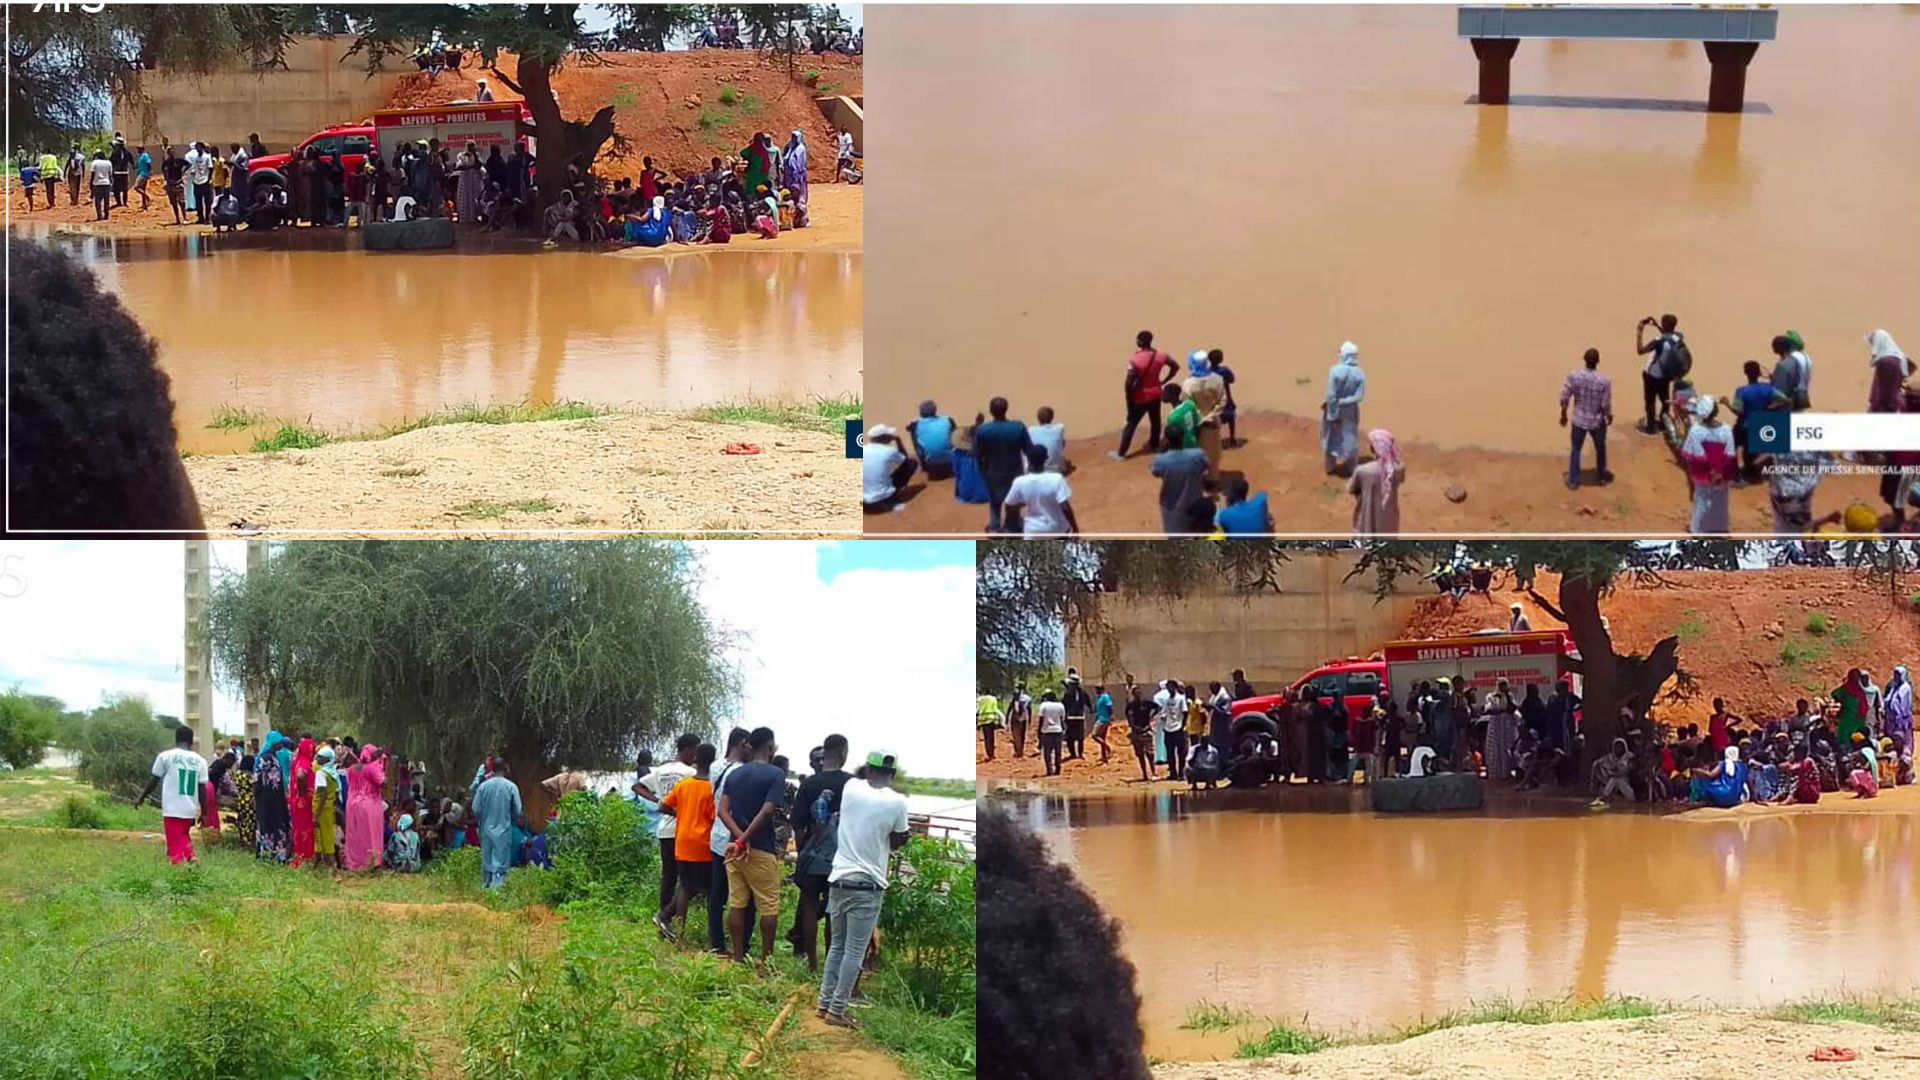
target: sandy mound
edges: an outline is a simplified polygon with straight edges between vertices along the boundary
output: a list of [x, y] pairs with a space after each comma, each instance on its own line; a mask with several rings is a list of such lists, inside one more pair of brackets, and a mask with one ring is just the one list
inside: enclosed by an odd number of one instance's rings
[[[1894, 664], [1920, 660], [1920, 619], [1906, 605], [1906, 597], [1920, 587], [1920, 574], [1902, 583], [1896, 598], [1888, 594], [1885, 581], [1869, 583], [1850, 570], [1771, 569], [1739, 572], [1680, 571], [1661, 574], [1666, 585], [1626, 582], [1601, 603], [1619, 649], [1642, 653], [1666, 635], [1679, 634], [1681, 664], [1699, 683], [1700, 695], [1693, 701], [1660, 706], [1655, 714], [1670, 722], [1705, 722], [1714, 696], [1722, 697], [1737, 715], [1763, 717], [1791, 708], [1795, 697], [1820, 697], [1839, 684], [1850, 667], [1865, 666], [1884, 684]], [[1506, 583], [1491, 599], [1472, 595], [1455, 608], [1449, 597], [1425, 600], [1407, 622], [1406, 637], [1435, 637], [1506, 625], [1506, 604], [1517, 599], [1526, 603], [1530, 619], [1537, 630], [1559, 625]], [[1537, 587], [1550, 600], [1556, 596], [1557, 576], [1542, 574]], [[1809, 620], [1816, 612], [1826, 616], [1825, 634], [1809, 632]]]
[[[390, 438], [277, 453], [188, 458], [187, 467], [209, 527], [222, 528], [241, 520], [275, 530], [434, 530], [481, 535], [515, 530], [600, 529], [673, 531], [790, 530], [857, 533], [860, 515], [853, 497], [859, 462], [845, 457], [843, 436], [753, 424], [699, 423], [661, 412], [506, 425], [457, 424], [423, 429]], [[722, 455], [722, 448], [737, 441], [757, 444], [760, 455]]]
[[[862, 57], [796, 56], [791, 74], [784, 63], [765, 61], [750, 51], [705, 51], [601, 54], [597, 63], [576, 60], [563, 67], [552, 80], [563, 113], [568, 119], [586, 120], [603, 105], [615, 105], [615, 131], [630, 143], [632, 153], [621, 159], [600, 158], [595, 171], [614, 177], [637, 175], [643, 154], [671, 172], [707, 167], [710, 157], [735, 155], [760, 130], [772, 132], [783, 146], [792, 128], [803, 130], [810, 150], [810, 181], [821, 182], [830, 178], [834, 161], [829, 126], [814, 99], [825, 95], [862, 95]], [[407, 75], [396, 88], [389, 105], [398, 109], [473, 98], [475, 77], [487, 77], [471, 54], [463, 71], [432, 76], [418, 72]], [[514, 100], [520, 97], [489, 77], [495, 100]], [[510, 77], [517, 71], [514, 57], [503, 53], [497, 66]], [[732, 88], [732, 105], [722, 100], [725, 88]], [[808, 73], [818, 73], [813, 86], [806, 83]]]
[[[1376, 1080], [1393, 1077], [1499, 1080], [1738, 1080], [1764, 1076], [1771, 1080], [1897, 1078], [1920, 1076], [1920, 1035], [1894, 1033], [1854, 1023], [1806, 1024], [1760, 1019], [1736, 1013], [1680, 1013], [1638, 1020], [1576, 1022], [1537, 1026], [1496, 1024], [1450, 1029], [1390, 1045], [1341, 1048], [1307, 1056], [1250, 1063], [1161, 1064], [1152, 1071], [1156, 1080]], [[1809, 1061], [1813, 1050], [1830, 1044], [1853, 1049], [1859, 1060], [1844, 1065]]]

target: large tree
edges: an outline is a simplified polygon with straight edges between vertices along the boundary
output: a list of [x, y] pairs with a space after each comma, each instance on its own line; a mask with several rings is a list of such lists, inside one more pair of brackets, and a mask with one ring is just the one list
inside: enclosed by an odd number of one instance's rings
[[284, 49], [293, 34], [323, 29], [314, 9], [280, 5], [238, 4], [105, 4], [100, 11], [86, 11], [80, 4], [6, 5], [9, 80], [7, 110], [14, 147], [59, 148], [80, 134], [98, 131], [106, 125], [108, 105], [115, 99], [138, 108], [145, 105], [138, 74], [141, 68], [163, 68], [171, 72], [202, 74], [239, 63], [265, 68], [282, 62]]
[[[369, 73], [425, 44], [471, 48], [504, 85], [524, 98], [539, 139], [535, 170], [540, 212], [565, 188], [566, 165], [577, 156], [589, 168], [611, 141], [621, 153], [616, 136], [612, 103], [568, 102], [569, 108], [594, 108], [585, 119], [565, 115], [553, 89], [553, 77], [565, 64], [598, 64], [601, 51], [612, 49], [658, 50], [722, 12], [732, 12], [753, 39], [779, 43], [769, 46], [791, 52], [801, 36], [776, 32], [783, 24], [810, 18], [808, 5], [753, 5], [719, 6], [632, 4], [413, 4], [328, 8], [346, 16], [354, 39], [347, 54], [364, 57]], [[584, 17], [589, 6], [609, 28], [590, 31]], [[512, 73], [499, 69], [504, 54], [512, 54]]]
[[723, 657], [726, 638], [698, 602], [698, 560], [683, 544], [625, 538], [612, 541], [367, 541], [276, 544], [263, 570], [221, 577], [208, 599], [207, 615], [214, 656], [223, 679], [264, 693], [271, 724], [283, 731], [332, 732], [317, 725], [343, 708], [360, 719], [353, 735], [423, 760], [449, 785], [463, 786], [478, 759], [503, 746], [535, 820], [549, 803], [538, 783], [562, 767], [618, 767], [643, 746], [662, 744], [684, 730], [710, 737], [736, 697], [737, 677]]

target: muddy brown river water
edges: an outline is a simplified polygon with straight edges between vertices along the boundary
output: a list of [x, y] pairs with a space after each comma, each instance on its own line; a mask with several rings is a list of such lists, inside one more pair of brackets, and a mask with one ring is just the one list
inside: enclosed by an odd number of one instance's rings
[[1136, 329], [1153, 328], [1169, 352], [1218, 345], [1236, 370], [1242, 406], [1314, 413], [1341, 340], [1356, 341], [1371, 382], [1362, 422], [1449, 446], [1565, 451], [1556, 402], [1560, 382], [1590, 344], [1601, 349], [1621, 417], [1632, 418], [1641, 393], [1631, 334], [1641, 315], [1678, 312], [1704, 389], [1723, 395], [1782, 329], [1800, 330], [1816, 363], [1814, 404], [1835, 410], [1865, 407], [1866, 333], [1879, 326], [1920, 341], [1920, 64], [1920, 6], [1788, 7], [1750, 68], [1746, 114], [1703, 113], [1709, 67], [1700, 44], [1524, 41], [1513, 63], [1511, 108], [1469, 106], [1477, 65], [1449, 7], [876, 7], [868, 84], [885, 102], [870, 134], [889, 162], [868, 203], [876, 366], [867, 373], [868, 415], [899, 422], [926, 396], [967, 418], [1002, 393], [1022, 417], [1049, 403], [1079, 436], [1119, 428], [1121, 377]]
[[1920, 984], [1920, 903], [1914, 874], [1920, 831], [1912, 814], [1821, 814], [1704, 822], [1625, 812], [1548, 817], [1380, 817], [1365, 811], [1359, 795], [1330, 790], [1214, 794], [1198, 805], [1164, 792], [1132, 799], [1078, 800], [1025, 795], [1012, 803], [1122, 925], [1124, 949], [1138, 970], [1148, 1052], [1170, 1060], [1230, 1056], [1239, 1039], [1265, 1028], [1210, 1034], [1180, 1030], [1191, 1005], [1204, 999], [1336, 1031], [1377, 1031], [1479, 1002], [1620, 994], [1702, 1004], [1757, 1006], [1853, 993], [1912, 993]]
[[790, 400], [861, 392], [862, 255], [849, 253], [696, 253], [641, 259], [513, 246], [421, 255], [364, 253], [340, 232], [249, 239], [190, 236], [155, 239], [61, 238], [80, 253], [160, 343], [160, 362], [172, 379], [181, 447], [199, 454], [245, 450], [254, 433], [208, 429], [217, 408], [231, 406], [328, 430], [363, 430], [459, 404], [580, 400], [603, 406], [676, 409], [752, 397]]

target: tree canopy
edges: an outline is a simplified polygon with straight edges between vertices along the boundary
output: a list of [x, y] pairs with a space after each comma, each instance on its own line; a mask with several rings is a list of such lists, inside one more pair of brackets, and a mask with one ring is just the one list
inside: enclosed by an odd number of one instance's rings
[[51, 707], [46, 703], [47, 699], [26, 695], [15, 689], [0, 693], [0, 765], [16, 769], [30, 768], [44, 759], [47, 746], [55, 739], [61, 710], [56, 703]]
[[[698, 560], [683, 544], [638, 539], [609, 541], [405, 541], [293, 542], [274, 545], [264, 569], [220, 577], [208, 598], [207, 617], [213, 655], [222, 680], [264, 694], [270, 722], [281, 731], [353, 735], [419, 759], [457, 785], [483, 756], [503, 746], [524, 790], [559, 766], [611, 767], [627, 763], [640, 746], [661, 745], [685, 730], [709, 737], [737, 697], [737, 675], [723, 658], [726, 635], [708, 619], [698, 600]], [[343, 715], [358, 717], [353, 731], [319, 728]]]

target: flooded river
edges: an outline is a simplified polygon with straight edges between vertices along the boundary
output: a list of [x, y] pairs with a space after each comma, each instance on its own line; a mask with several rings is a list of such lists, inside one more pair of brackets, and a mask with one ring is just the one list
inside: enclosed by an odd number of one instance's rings
[[1819, 814], [1708, 822], [1622, 812], [1558, 817], [1380, 817], [1364, 811], [1362, 795], [1331, 790], [1287, 793], [1284, 813], [1276, 793], [1216, 793], [1194, 808], [1166, 792], [1126, 801], [1029, 797], [1015, 804], [1122, 925], [1124, 948], [1138, 970], [1148, 1051], [1170, 1060], [1228, 1056], [1246, 1034], [1180, 1031], [1190, 1005], [1203, 999], [1334, 1030], [1375, 1031], [1488, 1000], [1619, 994], [1712, 1004], [1756, 1006], [1846, 993], [1913, 992], [1920, 984], [1920, 905], [1914, 873], [1920, 830], [1911, 814]]
[[600, 405], [675, 409], [749, 397], [793, 399], [860, 393], [862, 345], [862, 255], [845, 253], [693, 253], [641, 259], [513, 246], [468, 253], [367, 254], [343, 232], [303, 233], [262, 238], [67, 239], [160, 343], [160, 363], [172, 379], [181, 448], [200, 453], [245, 450], [253, 435], [207, 428], [217, 408], [229, 406], [330, 430], [364, 430], [462, 403], [584, 401]]
[[1441, 444], [1565, 452], [1555, 398], [1585, 346], [1600, 347], [1623, 419], [1640, 403], [1632, 330], [1642, 315], [1678, 312], [1704, 388], [1726, 394], [1780, 330], [1799, 329], [1816, 363], [1815, 406], [1861, 410], [1868, 376], [1864, 334], [1880, 325], [1920, 340], [1913, 299], [1920, 286], [1920, 138], [1915, 138], [1920, 6], [1787, 8], [1750, 67], [1746, 114], [1704, 114], [1709, 67], [1699, 43], [1524, 41], [1513, 63], [1513, 107], [1470, 106], [1478, 68], [1450, 7], [877, 7], [868, 82], [889, 105], [873, 118], [889, 167], [869, 200], [876, 354], [891, 358], [867, 374], [868, 414], [899, 422], [926, 396], [968, 418], [999, 393], [1025, 418], [1046, 403], [1080, 436], [1119, 428], [1122, 366], [1143, 326], [1173, 353], [1218, 345], [1236, 370], [1241, 405], [1314, 413], [1341, 340], [1358, 342], [1370, 380], [1363, 421]]

